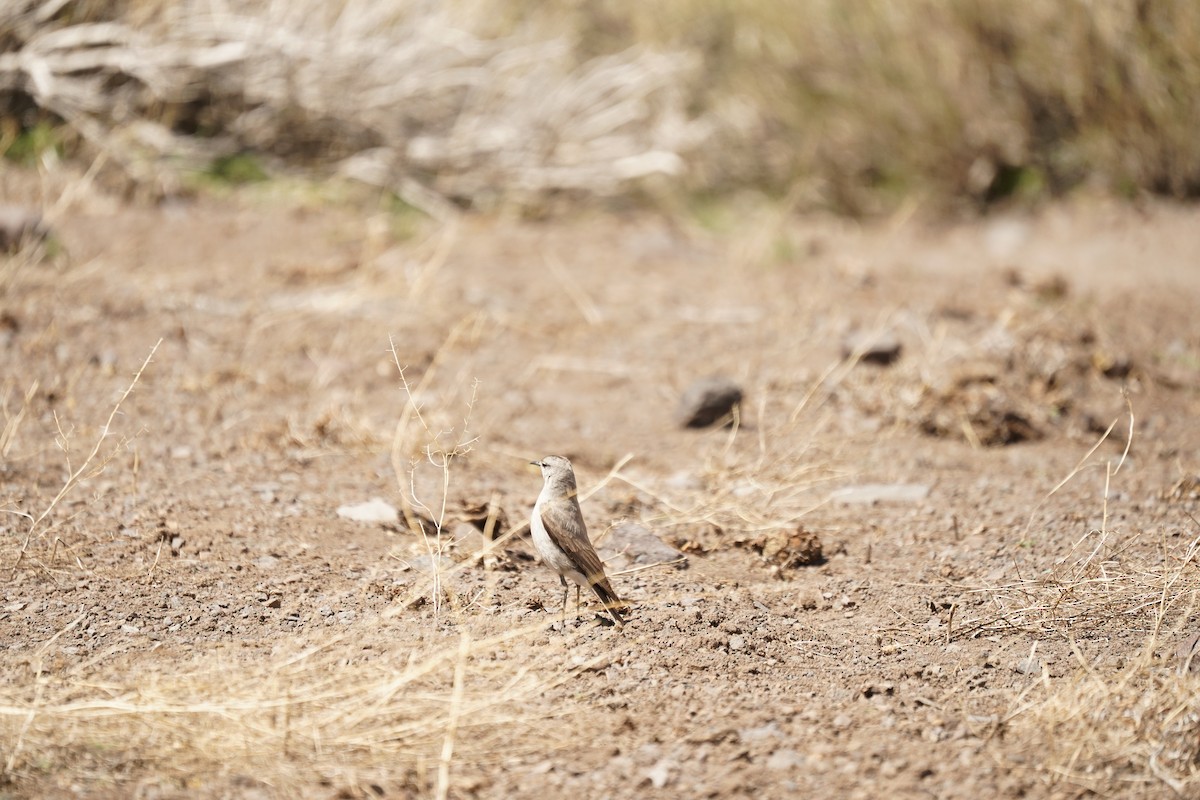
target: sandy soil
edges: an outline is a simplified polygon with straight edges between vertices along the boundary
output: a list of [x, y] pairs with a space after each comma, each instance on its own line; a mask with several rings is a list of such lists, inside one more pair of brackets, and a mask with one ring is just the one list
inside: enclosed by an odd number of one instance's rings
[[[1035, 215], [938, 226], [897, 219], [877, 226], [752, 214], [720, 235], [642, 217], [594, 217], [540, 224], [473, 219], [403, 232], [388, 215], [249, 196], [147, 207], [86, 197], [54, 220], [65, 253], [40, 262], [7, 259], [0, 336], [5, 413], [3, 493], [12, 514], [2, 518], [0, 602], [0, 796], [225, 797], [556, 797], [992, 797], [1163, 796], [1196, 791], [1197, 705], [1185, 702], [1156, 728], [1153, 701], [1195, 693], [1195, 677], [1176, 674], [1175, 648], [1194, 628], [1196, 514], [1200, 396], [1200, 212], [1187, 206], [1128, 207], [1084, 200]], [[558, 585], [520, 531], [542, 482], [530, 460], [554, 452], [571, 457], [588, 496], [583, 509], [619, 592], [636, 606], [624, 631], [585, 617], [560, 624]], [[686, 431], [674, 423], [675, 404], [690, 381], [713, 373], [733, 377], [747, 393], [736, 427]], [[422, 538], [405, 522], [352, 522], [337, 509], [377, 497], [401, 509], [415, 494], [420, 514], [443, 524]], [[903, 347], [889, 366], [842, 360], [847, 335], [887, 329]], [[150, 363], [100, 439], [113, 406], [160, 338]], [[53, 500], [99, 440], [100, 449], [68, 494]], [[479, 559], [488, 512], [498, 549]], [[787, 549], [816, 538], [824, 558]], [[1134, 686], [1133, 700], [1097, 687]]]

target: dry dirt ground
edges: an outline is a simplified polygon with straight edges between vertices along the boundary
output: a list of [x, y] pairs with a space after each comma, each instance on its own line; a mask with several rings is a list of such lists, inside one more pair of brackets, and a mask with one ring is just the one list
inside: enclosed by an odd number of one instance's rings
[[[639, 216], [594, 216], [544, 223], [473, 219], [443, 224], [260, 193], [141, 206], [82, 191], [53, 218], [62, 252], [5, 257], [0, 335], [4, 408], [0, 610], [0, 797], [828, 797], [1157, 797], [1200, 793], [1200, 680], [1179, 665], [1177, 649], [1196, 628], [1200, 379], [1200, 211], [1081, 200], [1032, 215], [937, 226], [899, 218], [872, 226], [748, 211], [719, 233]], [[623, 631], [585, 617], [559, 622], [559, 587], [521, 530], [542, 482], [530, 460], [554, 452], [573, 458], [585, 495], [584, 512], [618, 589], [636, 608]], [[739, 381], [746, 397], [734, 426], [690, 431], [675, 424], [675, 405], [690, 381], [714, 373]], [[845, 356], [842, 342], [859, 331], [887, 331], [902, 348], [889, 366]], [[413, 512], [393, 522], [356, 522], [337, 509], [374, 498]]]

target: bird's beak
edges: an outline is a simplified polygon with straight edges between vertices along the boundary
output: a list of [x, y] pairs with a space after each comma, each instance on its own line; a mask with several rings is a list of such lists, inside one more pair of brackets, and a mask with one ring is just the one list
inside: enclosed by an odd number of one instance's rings
[[531, 461], [530, 464], [535, 466], [542, 467], [543, 465], [541, 461]]

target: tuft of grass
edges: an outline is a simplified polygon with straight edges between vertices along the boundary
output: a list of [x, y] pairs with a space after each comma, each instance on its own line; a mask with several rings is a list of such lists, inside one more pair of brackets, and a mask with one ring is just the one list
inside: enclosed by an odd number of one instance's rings
[[[61, 673], [43, 667], [57, 637], [50, 638], [34, 655], [30, 679], [5, 682], [0, 691], [0, 783], [32, 789], [49, 779], [114, 790], [150, 781], [201, 790], [225, 784], [269, 786], [283, 795], [298, 795], [320, 783], [382, 786], [425, 794], [436, 783], [440, 797], [451, 784], [451, 760], [476, 762], [513, 753], [514, 732], [535, 722], [530, 701], [575, 676], [579, 669], [543, 670], [512, 664], [513, 640], [532, 635], [532, 629], [519, 628], [499, 635], [474, 638], [464, 630], [455, 642], [376, 661], [361, 662], [358, 638], [348, 633], [293, 653], [277, 654], [267, 660], [233, 660], [221, 651], [201, 655], [188, 668], [163, 671], [143, 665], [116, 679], [99, 658]], [[80, 616], [61, 633], [82, 622]]]
[[[1165, 539], [1154, 549], [1138, 548], [1139, 537], [1108, 529], [1110, 488], [1129, 452], [1134, 432], [1133, 408], [1129, 408], [1127, 445], [1119, 459], [1106, 461], [1101, 527], [1086, 532], [1045, 574], [981, 589], [992, 607], [980, 619], [964, 621], [954, 632], [955, 637], [1025, 633], [1040, 641], [1051, 637], [1063, 640], [1077, 663], [1072, 675], [1055, 680], [1045, 671], [1009, 701], [1009, 710], [997, 717], [989, 742], [1001, 760], [1033, 774], [1057, 792], [1107, 794], [1124, 789], [1155, 793], [1168, 789], [1181, 797], [1194, 796], [1200, 785], [1200, 678], [1178, 654], [1162, 657], [1161, 646], [1190, 631], [1200, 599], [1200, 578], [1194, 564], [1200, 549], [1200, 536], [1173, 546]], [[1109, 658], [1113, 635], [1143, 640], [1141, 650], [1113, 669]], [[1047, 494], [1047, 500], [1083, 471], [1120, 420], [1115, 420], [1069, 474]]]
[[[1193, 617], [1200, 597], [1200, 580], [1192, 573], [1199, 539], [1191, 542], [1183, 553], [1165, 553], [1153, 563], [1134, 563], [1132, 558], [1100, 563], [1094, 568], [1104, 574], [1068, 584], [1044, 585], [1042, 602], [1028, 605], [1009, 620], [1016, 624], [1051, 629], [1068, 638], [1078, 663], [1073, 676], [1052, 682], [1045, 674], [1017, 699], [1014, 709], [1003, 721], [1007, 751], [1052, 786], [1066, 785], [1090, 793], [1108, 793], [1119, 787], [1167, 787], [1180, 797], [1193, 796], [1200, 787], [1200, 675], [1170, 653], [1164, 659], [1159, 652], [1161, 642], [1178, 638]], [[1100, 666], [1108, 647], [1102, 644], [1093, 663], [1076, 637], [1093, 637], [1105, 630], [1127, 632], [1143, 625], [1147, 628], [1142, 651], [1115, 672]]]

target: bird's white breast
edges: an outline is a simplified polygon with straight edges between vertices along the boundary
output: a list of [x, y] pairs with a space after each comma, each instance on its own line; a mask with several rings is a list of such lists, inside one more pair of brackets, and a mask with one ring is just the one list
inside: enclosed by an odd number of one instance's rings
[[552, 540], [542, 521], [542, 497], [538, 498], [531, 516], [531, 534], [536, 550], [543, 561], [560, 575], [566, 577], [583, 586], [587, 586], [586, 580], [569, 558]]

